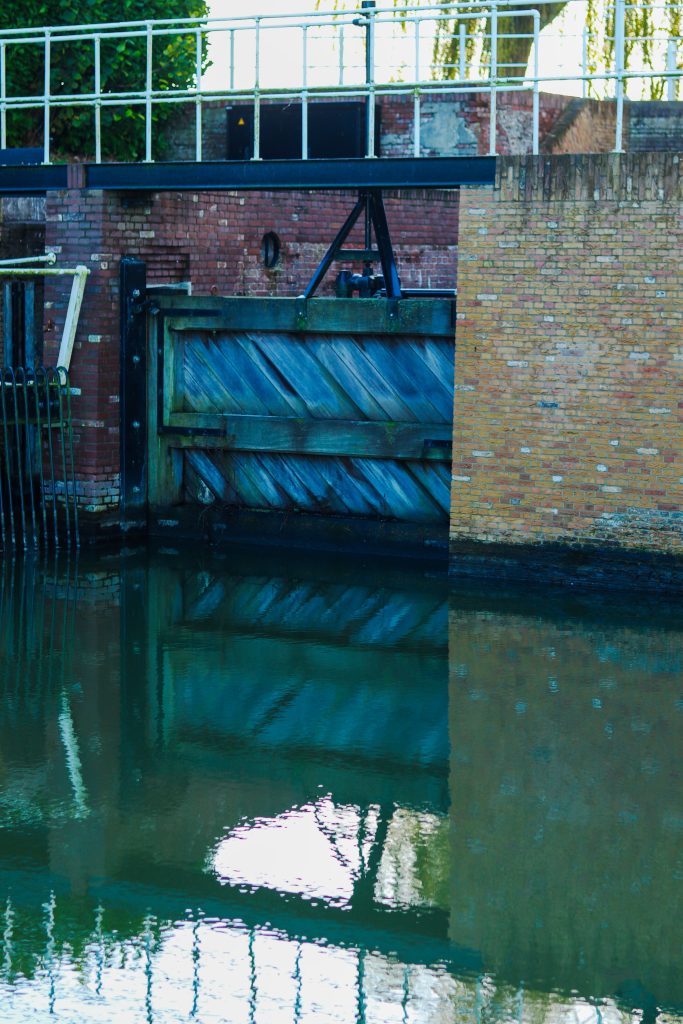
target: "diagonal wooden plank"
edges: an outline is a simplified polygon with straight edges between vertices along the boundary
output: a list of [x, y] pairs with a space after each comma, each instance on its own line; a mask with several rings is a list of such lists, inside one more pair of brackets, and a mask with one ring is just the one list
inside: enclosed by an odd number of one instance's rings
[[354, 337], [339, 337], [329, 338], [321, 337], [317, 339], [310, 339], [309, 343], [320, 361], [348, 392], [357, 406], [368, 419], [388, 419], [398, 422], [415, 422], [418, 418], [403, 397], [386, 379], [375, 364], [369, 359]]
[[185, 402], [192, 410], [203, 411], [208, 398], [212, 406], [235, 412], [269, 413], [268, 407], [254, 388], [237, 370], [234, 362], [225, 346], [208, 338], [193, 337], [186, 340], [185, 349]]
[[320, 362], [308, 345], [290, 336], [270, 334], [254, 339], [260, 350], [278, 369], [305, 402], [309, 415], [315, 418], [360, 419], [363, 415], [350, 397]]
[[412, 410], [417, 421], [424, 420], [434, 422], [451, 420], [452, 414], [452, 383], [450, 389], [451, 401], [446, 401], [448, 394], [447, 385], [436, 382], [434, 377], [422, 361], [415, 361], [411, 352], [398, 345], [391, 350], [380, 340], [369, 337], [362, 339], [359, 343], [370, 361], [375, 365], [388, 384]]

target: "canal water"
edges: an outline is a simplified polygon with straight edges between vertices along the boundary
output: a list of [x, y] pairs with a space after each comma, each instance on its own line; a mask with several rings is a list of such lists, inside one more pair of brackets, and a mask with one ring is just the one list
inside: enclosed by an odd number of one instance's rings
[[683, 619], [679, 609], [622, 596], [506, 592], [491, 585], [449, 590], [443, 581], [421, 573], [264, 555], [208, 557], [128, 552], [75, 563], [2, 562], [0, 577], [0, 1021], [312, 1023], [316, 1022], [532, 1023], [683, 1022], [683, 812], [680, 765], [683, 718]]

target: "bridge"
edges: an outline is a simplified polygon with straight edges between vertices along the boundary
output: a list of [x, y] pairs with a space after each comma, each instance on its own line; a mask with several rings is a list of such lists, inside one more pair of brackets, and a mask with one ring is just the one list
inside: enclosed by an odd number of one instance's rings
[[[397, 17], [396, 7], [365, 0], [353, 10], [235, 17], [17, 28], [0, 32], [0, 146], [8, 163], [31, 161], [32, 167], [0, 166], [0, 194], [68, 188], [71, 173], [60, 159], [58, 129], [66, 114], [91, 112], [85, 152], [79, 154], [78, 183], [90, 188], [122, 190], [351, 188], [419, 186], [440, 188], [492, 182], [494, 156], [501, 152], [500, 99], [522, 93], [529, 108], [529, 132], [521, 148], [537, 155], [541, 136], [541, 94], [546, 92], [614, 100], [614, 152], [624, 149], [624, 103], [645, 93], [674, 101], [681, 93], [683, 42], [675, 22], [668, 26], [662, 4], [632, 4], [617, 0], [605, 24], [587, 28], [587, 0], [571, 0], [569, 22], [560, 37], [551, 34], [551, 0], [406, 5]], [[474, 92], [482, 94], [483, 152], [479, 160], [437, 159], [427, 139], [430, 102], [458, 99]], [[350, 148], [328, 160], [316, 141], [321, 104], [351, 104], [364, 110]], [[402, 98], [411, 112], [410, 149], [397, 160], [378, 160], [379, 100]], [[244, 109], [238, 150], [246, 159], [220, 159], [207, 152], [207, 123], [219, 108], [222, 117], [227, 103]], [[124, 110], [140, 124], [138, 157], [121, 166], [112, 162], [109, 127]], [[192, 128], [192, 159], [178, 163], [158, 132], [160, 119], [168, 123], [173, 109], [173, 125], [181, 121]], [[286, 106], [290, 149], [286, 163], [268, 158], [272, 105]], [[13, 78], [14, 62], [20, 57], [42, 69], [42, 81], [29, 91]], [[186, 75], [163, 77], [165, 51], [184, 54]], [[24, 142], [16, 127], [18, 115], [31, 120], [34, 150], [15, 153]], [[59, 71], [65, 60], [78, 60], [91, 72], [76, 83]], [[114, 52], [121, 49], [134, 67], [124, 81], [111, 70]], [[637, 12], [646, 12], [647, 31], [636, 27]], [[277, 58], [287, 48], [287, 65]], [[597, 59], [598, 50], [614, 55]]]

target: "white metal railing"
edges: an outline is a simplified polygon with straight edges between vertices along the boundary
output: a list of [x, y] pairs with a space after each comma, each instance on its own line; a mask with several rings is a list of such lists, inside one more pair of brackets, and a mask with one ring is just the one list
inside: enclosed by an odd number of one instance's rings
[[[683, 22], [683, 3], [633, 3], [617, 0], [608, 9], [608, 23], [591, 32], [584, 26], [558, 37], [542, 29], [547, 0], [475, 0], [469, 3], [407, 4], [398, 10], [393, 6], [301, 14], [269, 14], [217, 19], [168, 20], [3, 30], [0, 34], [0, 148], [21, 144], [10, 118], [33, 111], [42, 116], [43, 163], [50, 163], [52, 154], [51, 127], [59, 110], [92, 110], [92, 150], [83, 154], [99, 162], [107, 158], [102, 111], [113, 108], [137, 111], [144, 118], [144, 160], [154, 160], [154, 115], [164, 104], [193, 104], [195, 159], [202, 160], [204, 108], [208, 102], [241, 101], [253, 104], [253, 160], [260, 157], [261, 104], [271, 100], [299, 101], [302, 108], [302, 159], [307, 157], [309, 106], [317, 100], [335, 98], [368, 99], [366, 156], [375, 154], [374, 99], [391, 95], [413, 96], [412, 150], [415, 157], [421, 154], [422, 103], [429, 98], [478, 91], [488, 93], [490, 104], [489, 153], [496, 153], [498, 137], [497, 99], [502, 92], [529, 91], [532, 95], [532, 152], [539, 152], [539, 92], [543, 90], [609, 97], [616, 100], [615, 151], [622, 150], [624, 102], [650, 82], [670, 101], [680, 96], [683, 73], [683, 39], [670, 27]], [[192, 54], [192, 71], [181, 84], [155, 81], [158, 56], [175, 47]], [[126, 48], [136, 63], [132, 79], [117, 87], [107, 72], [107, 56], [113, 48]], [[13, 69], [17, 61], [31, 55], [40, 72], [35, 92], [12, 92]], [[76, 91], [63, 69], [67, 46], [86, 54], [91, 74]], [[634, 12], [648, 11], [648, 35], [633, 35]], [[505, 57], [513, 43], [524, 45], [530, 54], [527, 62]], [[590, 54], [599, 46], [613, 52], [613, 58], [598, 64]], [[572, 0], [566, 9], [580, 15], [587, 10], [586, 0]], [[573, 65], [563, 59], [571, 46], [577, 52]]]

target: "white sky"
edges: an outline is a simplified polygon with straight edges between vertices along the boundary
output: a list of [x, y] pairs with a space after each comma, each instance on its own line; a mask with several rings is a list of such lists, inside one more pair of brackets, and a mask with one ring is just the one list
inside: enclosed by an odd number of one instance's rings
[[[562, 37], [560, 41], [557, 22], [543, 33], [539, 62], [540, 75], [576, 74], [581, 60], [581, 35], [586, 2], [574, 0], [563, 15]], [[261, 83], [264, 87], [301, 86], [301, 32], [272, 30], [262, 34]], [[256, 14], [286, 15], [307, 14], [315, 10], [315, 0], [216, 0], [210, 0], [210, 14], [212, 18], [252, 16]], [[414, 78], [414, 45], [412, 37], [401, 31], [398, 25], [393, 40], [377, 41], [377, 65], [383, 67], [387, 77], [400, 74], [403, 67], [405, 78]], [[335, 43], [311, 39], [309, 46], [309, 85], [330, 84], [335, 81], [335, 65], [339, 62]], [[204, 77], [204, 88], [219, 89], [228, 87], [229, 50], [227, 33], [216, 37], [210, 45], [210, 54], [213, 64]], [[235, 87], [248, 88], [253, 84], [253, 42], [248, 34], [243, 34], [236, 60]], [[347, 69], [347, 82], [362, 82], [363, 53], [360, 47], [362, 31], [358, 29], [349, 32], [344, 63]], [[429, 78], [430, 39], [422, 42], [422, 78]], [[553, 91], [580, 93], [579, 83], [553, 85]], [[320, 12], [334, 11], [334, 0], [320, 0]], [[348, 0], [342, 5], [347, 10], [360, 6], [359, 0]], [[389, 0], [380, 0], [377, 6], [390, 6]]]
[[[582, 64], [583, 33], [588, 0], [571, 0], [560, 16], [543, 31], [540, 38], [538, 71], [541, 79], [555, 79], [541, 83], [541, 90], [581, 96], [583, 84], [575, 80]], [[296, 28], [267, 30], [267, 20], [261, 35], [261, 87], [267, 88], [302, 86], [302, 32]], [[415, 50], [413, 29], [403, 30], [397, 17], [395, 24], [380, 23], [377, 27], [376, 64], [378, 82], [415, 80]], [[291, 24], [296, 25], [297, 16], [316, 13], [315, 0], [208, 0], [212, 18], [252, 17], [256, 14], [294, 16]], [[335, 27], [309, 32], [308, 57], [308, 83], [309, 87], [336, 85], [339, 79], [338, 31]], [[204, 89], [227, 90], [231, 87], [228, 34], [222, 33], [209, 40], [209, 54], [213, 64], [204, 75]], [[345, 32], [344, 64], [346, 85], [361, 84], [364, 79], [364, 30], [349, 24]], [[233, 87], [249, 90], [254, 84], [254, 31], [239, 33]], [[421, 31], [420, 81], [429, 81], [434, 22], [424, 21]], [[668, 39], [665, 21], [660, 17], [653, 49], [656, 68], [665, 71]], [[630, 98], [640, 98], [646, 83], [635, 76], [629, 83], [627, 91]], [[642, 48], [635, 47], [629, 58], [629, 69], [636, 73], [643, 65]], [[360, 0], [340, 0], [339, 6], [347, 12], [360, 9]], [[331, 14], [335, 8], [335, 0], [320, 0], [319, 14]], [[391, 0], [378, 0], [378, 7], [391, 7]], [[606, 95], [614, 95], [614, 83], [608, 83]], [[606, 88], [598, 83], [598, 95]]]

